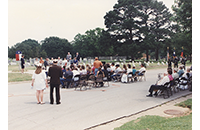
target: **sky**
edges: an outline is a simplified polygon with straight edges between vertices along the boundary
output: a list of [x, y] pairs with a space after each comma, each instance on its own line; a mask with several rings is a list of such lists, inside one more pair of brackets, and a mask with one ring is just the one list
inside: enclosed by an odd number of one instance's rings
[[[96, 27], [105, 28], [104, 21], [104, 17], [106, 13], [113, 9], [113, 7], [117, 2], [117, 0], [8, 0], [8, 46], [10, 47], [14, 45], [30, 38], [38, 41], [39, 42], [44, 39], [51, 36], [56, 36], [60, 38], [64, 38], [71, 42], [78, 33], [83, 34], [88, 30], [98, 28]], [[174, 3], [174, 0], [157, 0], [163, 2], [171, 11], [171, 7]]]

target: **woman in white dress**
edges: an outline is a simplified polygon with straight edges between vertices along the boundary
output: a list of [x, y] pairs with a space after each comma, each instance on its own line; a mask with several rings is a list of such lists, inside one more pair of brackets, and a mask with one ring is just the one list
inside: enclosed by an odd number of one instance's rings
[[44, 71], [42, 71], [42, 64], [38, 63], [40, 64], [37, 64], [37, 67], [34, 73], [33, 74], [32, 78], [32, 82], [31, 86], [34, 86], [36, 90], [36, 97], [38, 102], [36, 103], [39, 104], [44, 104], [43, 99], [43, 92], [46, 86], [48, 88], [47, 80], [46, 75]]

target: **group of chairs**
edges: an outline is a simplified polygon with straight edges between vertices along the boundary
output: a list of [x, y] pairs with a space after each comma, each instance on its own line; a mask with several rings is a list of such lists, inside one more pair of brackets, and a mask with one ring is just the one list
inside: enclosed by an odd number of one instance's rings
[[[157, 89], [158, 96], [163, 96], [164, 99], [168, 98], [174, 94], [179, 92], [182, 91], [187, 90], [192, 91], [192, 76], [190, 76], [187, 80], [185, 77], [181, 77], [171, 81], [164, 84], [163, 87], [161, 87], [158, 91]], [[182, 85], [188, 85], [187, 89], [183, 89], [179, 87]]]
[[[107, 77], [103, 77], [102, 73], [101, 75], [100, 73], [96, 78], [94, 74], [88, 74], [90, 75], [84, 74], [80, 74], [82, 75], [75, 75], [73, 79], [71, 78], [73, 77], [69, 77], [65, 78], [68, 79], [64, 81], [64, 86], [69, 86], [69, 88], [75, 88], [76, 91], [78, 87], [79, 89], [80, 87], [80, 92], [84, 87], [85, 91], [87, 89], [91, 89], [93, 87], [97, 88], [98, 87], [103, 87], [106, 82], [109, 88], [109, 82]], [[70, 85], [67, 85], [68, 84]]]
[[[142, 71], [139, 75], [139, 71], [135, 71], [137, 72], [134, 74], [131, 72], [127, 74], [127, 83], [132, 83], [136, 81], [141, 81], [143, 79], [145, 82], [146, 80], [146, 74], [145, 76], [146, 72], [147, 71]], [[121, 71], [117, 73], [115, 79], [116, 77], [117, 82], [121, 82], [121, 81], [123, 74], [127, 73], [125, 72]]]
[[[64, 82], [64, 87], [67, 86], [70, 88], [75, 88], [76, 91], [78, 87], [81, 91], [84, 87], [85, 91], [87, 89], [103, 87], [106, 83], [109, 88], [109, 81], [112, 81], [111, 75], [113, 74], [109, 72], [108, 71], [108, 75], [104, 77], [103, 76], [102, 74], [101, 74], [96, 77], [95, 76], [94, 74], [89, 74], [75, 75], [73, 79], [72, 76], [66, 77], [66, 80]], [[136, 73], [134, 76], [131, 71], [127, 76], [128, 76], [128, 83], [138, 81], [144, 79], [146, 82], [145, 70], [144, 72], [143, 70], [142, 75], [138, 75], [139, 72], [136, 72]], [[118, 82], [121, 82], [121, 78], [124, 73], [125, 72], [119, 72], [116, 76]]]

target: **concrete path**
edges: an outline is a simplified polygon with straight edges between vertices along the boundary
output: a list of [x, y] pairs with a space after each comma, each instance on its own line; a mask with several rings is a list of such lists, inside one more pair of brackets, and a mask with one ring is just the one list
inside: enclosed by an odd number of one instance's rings
[[113, 120], [139, 112], [166, 102], [177, 98], [184, 95], [192, 93], [188, 91], [182, 91], [172, 96], [168, 99], [164, 99], [161, 97], [154, 98], [146, 97], [150, 85], [155, 83], [157, 79], [157, 74], [166, 71], [166, 69], [159, 69], [157, 70], [148, 70], [146, 75], [147, 81], [145, 81], [127, 84], [110, 82], [110, 87], [98, 88], [94, 88], [90, 90], [82, 91], [74, 91], [74, 89], [61, 89], [61, 105], [55, 105], [57, 104], [51, 105], [49, 103], [49, 89], [46, 90], [44, 96], [44, 100], [46, 104], [42, 105], [37, 105], [36, 102], [35, 89], [30, 89], [31, 82], [19, 83], [8, 83], [8, 130], [36, 130], [81, 130], [89, 128]]

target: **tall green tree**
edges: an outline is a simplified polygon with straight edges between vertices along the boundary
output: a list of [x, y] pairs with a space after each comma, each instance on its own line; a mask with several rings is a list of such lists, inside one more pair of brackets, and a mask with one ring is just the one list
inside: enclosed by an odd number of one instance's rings
[[139, 51], [146, 51], [147, 55], [150, 49], [155, 48], [156, 54], [156, 59], [158, 59], [158, 54], [159, 50], [162, 46], [163, 41], [167, 38], [169, 38], [169, 30], [171, 21], [170, 20], [171, 15], [167, 7], [161, 2], [159, 2], [155, 0], [150, 1], [142, 0], [118, 0], [118, 3], [114, 5], [113, 10], [108, 12], [104, 17], [105, 21], [105, 24], [113, 39], [115, 39], [118, 44], [118, 51], [123, 52], [123, 55], [129, 55], [133, 56], [138, 54]]
[[169, 11], [169, 9], [162, 3], [164, 2], [152, 1], [152, 12], [149, 16], [150, 18], [148, 22], [149, 22], [149, 30], [151, 34], [153, 37], [153, 47], [155, 48], [156, 60], [158, 60], [159, 56], [159, 52], [160, 48], [161, 48], [165, 47], [166, 39], [168, 39], [170, 38], [171, 30], [171, 22], [170, 17], [171, 19], [172, 15]]
[[114, 49], [111, 43], [112, 41], [111, 37], [110, 39], [110, 34], [103, 29], [101, 28], [94, 28], [96, 29], [88, 30], [84, 33], [86, 34], [77, 34], [75, 37], [73, 42], [72, 43], [74, 50], [78, 51], [82, 57], [86, 57], [103, 56], [107, 56], [112, 55], [114, 51], [113, 49]]
[[[113, 10], [110, 11], [104, 16], [106, 28], [108, 28], [108, 31], [111, 35], [113, 39], [115, 39], [116, 46], [117, 48], [118, 54], [127, 55], [131, 55], [133, 56], [137, 54], [138, 52], [138, 45], [137, 45], [142, 38], [141, 31], [140, 32], [141, 26], [144, 22], [142, 18], [144, 17], [144, 14], [139, 11], [137, 7], [141, 5], [140, 1], [136, 0], [118, 0], [118, 3], [114, 5]], [[128, 47], [125, 49], [126, 45]]]
[[184, 48], [183, 50], [186, 55], [190, 55], [191, 57], [192, 51], [192, 0], [175, 0], [175, 4], [172, 7], [172, 9], [174, 12], [172, 19], [177, 25], [178, 26], [174, 33], [176, 33], [173, 38], [173, 42], [176, 46], [177, 49], [178, 47], [180, 51], [182, 47]]
[[15, 55], [16, 51], [21, 51], [24, 56], [25, 54], [25, 58], [30, 58], [39, 57], [40, 55], [40, 43], [39, 45], [38, 41], [30, 39], [26, 40], [25, 40], [20, 43], [18, 43], [13, 46], [9, 49], [8, 56], [11, 58], [15, 58]]
[[71, 49], [73, 49], [71, 44], [69, 43], [67, 39], [62, 39], [58, 37], [48, 37], [50, 38], [46, 38], [40, 42], [42, 43], [41, 50], [44, 50], [46, 53], [47, 57], [52, 57], [56, 58], [60, 56], [62, 58], [66, 57], [67, 53], [70, 52], [72, 53], [73, 50]]

